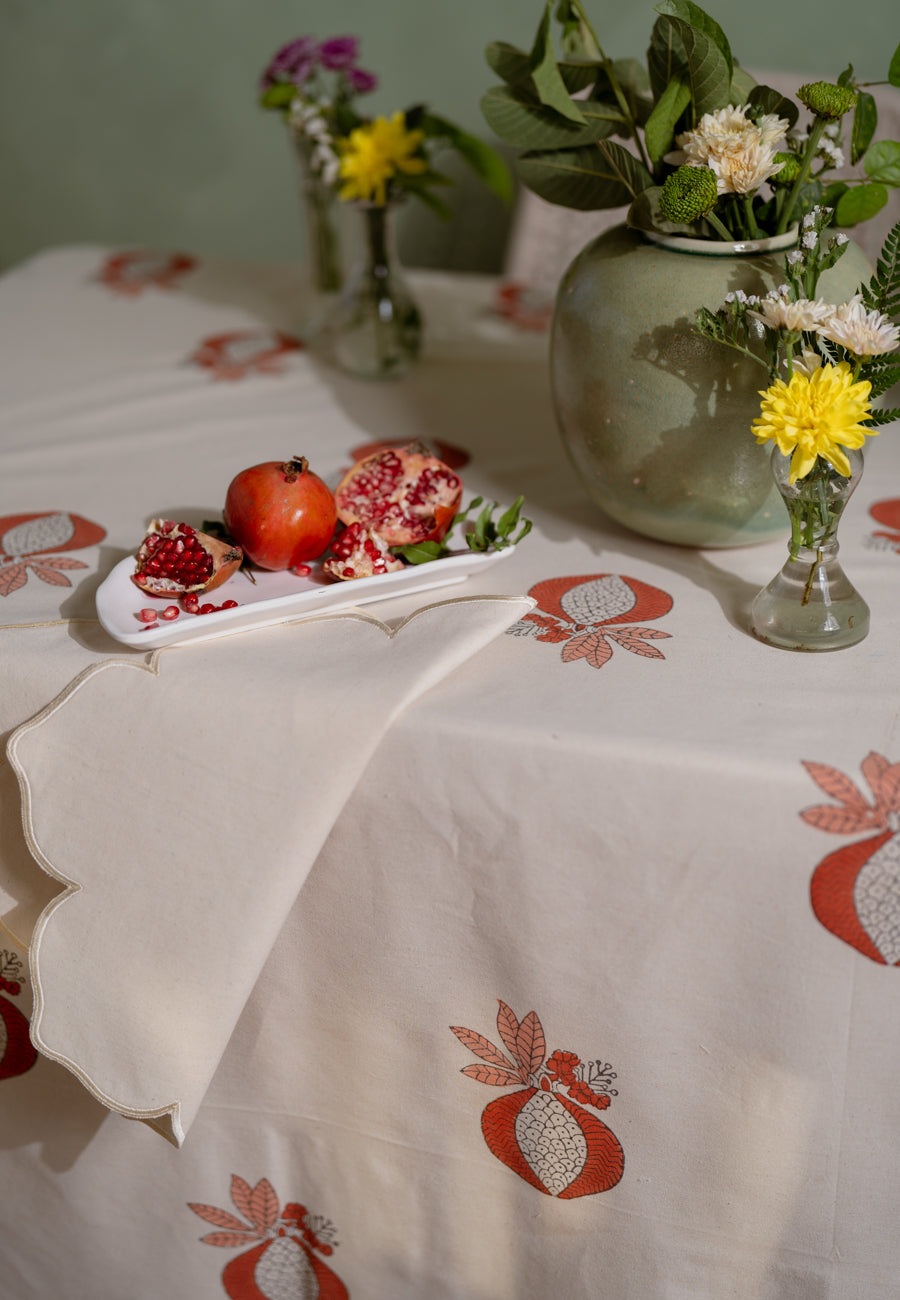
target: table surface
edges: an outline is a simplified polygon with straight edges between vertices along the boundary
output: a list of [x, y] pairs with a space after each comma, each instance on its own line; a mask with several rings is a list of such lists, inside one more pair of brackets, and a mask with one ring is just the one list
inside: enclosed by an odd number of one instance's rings
[[[550, 1297], [866, 1300], [895, 1296], [900, 975], [900, 746], [897, 680], [900, 458], [896, 427], [870, 442], [866, 472], [842, 522], [842, 562], [872, 610], [869, 638], [841, 653], [805, 656], [764, 647], [748, 633], [748, 602], [783, 564], [785, 542], [721, 552], [673, 548], [625, 532], [593, 508], [565, 460], [552, 417], [545, 334], [497, 315], [497, 283], [485, 277], [413, 274], [427, 329], [422, 361], [402, 382], [369, 385], [335, 373], [298, 343], [296, 269], [78, 246], [51, 250], [0, 278], [0, 731], [9, 745], [0, 774], [0, 1137], [7, 1174], [0, 1212], [9, 1300], [321, 1296], [409, 1300], [545, 1300]], [[416, 437], [456, 455], [468, 494], [508, 503], [521, 492], [535, 529], [509, 558], [458, 587], [392, 599], [359, 613], [254, 630], [152, 653], [115, 643], [95, 620], [96, 586], [137, 544], [150, 517], [216, 518], [231, 476], [246, 465], [301, 453], [332, 483], [361, 446]], [[117, 1078], [115, 1096], [102, 1084], [99, 1060]]]

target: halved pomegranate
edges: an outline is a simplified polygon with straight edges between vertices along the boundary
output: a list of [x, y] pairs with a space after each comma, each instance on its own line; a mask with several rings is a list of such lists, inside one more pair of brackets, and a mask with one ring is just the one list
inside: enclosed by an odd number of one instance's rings
[[460, 504], [464, 484], [458, 475], [420, 443], [413, 443], [404, 448], [386, 448], [362, 460], [346, 473], [335, 492], [338, 519], [346, 525], [360, 524], [369, 529], [389, 546], [405, 545], [426, 540], [440, 541], [448, 531]]
[[154, 520], [138, 551], [135, 572], [131, 578], [141, 590], [152, 596], [170, 598], [174, 595], [212, 590], [226, 581], [241, 565], [243, 553], [239, 547], [223, 542], [186, 524], [169, 520]]
[[322, 571], [330, 576], [344, 580], [366, 577], [404, 569], [406, 565], [399, 559], [391, 554], [388, 545], [378, 534], [358, 523], [352, 523], [332, 542], [331, 551], [332, 557], [324, 562]]

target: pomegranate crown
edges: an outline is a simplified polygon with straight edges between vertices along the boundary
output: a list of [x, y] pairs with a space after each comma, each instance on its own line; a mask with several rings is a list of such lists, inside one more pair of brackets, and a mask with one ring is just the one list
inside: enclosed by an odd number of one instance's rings
[[292, 459], [283, 463], [282, 470], [288, 482], [293, 482], [300, 476], [308, 472], [309, 464], [307, 457], [294, 455]]

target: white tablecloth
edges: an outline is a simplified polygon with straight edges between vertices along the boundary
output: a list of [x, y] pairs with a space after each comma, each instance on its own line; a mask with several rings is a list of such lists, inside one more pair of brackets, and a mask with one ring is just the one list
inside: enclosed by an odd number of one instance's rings
[[[7, 1174], [0, 1212], [3, 1300], [321, 1296], [409, 1300], [543, 1300], [554, 1294], [615, 1300], [878, 1300], [896, 1295], [898, 1074], [897, 683], [900, 450], [894, 429], [871, 441], [865, 476], [842, 522], [842, 560], [872, 608], [872, 633], [859, 646], [833, 655], [786, 654], [760, 645], [747, 632], [748, 601], [783, 563], [784, 543], [716, 553], [669, 548], [626, 533], [596, 514], [564, 461], [551, 417], [544, 337], [493, 314], [495, 283], [476, 277], [414, 276], [430, 332], [423, 362], [403, 383], [374, 387], [336, 376], [295, 345], [296, 279], [290, 268], [121, 257], [118, 249], [54, 249], [0, 279], [0, 533], [38, 528], [0, 568], [0, 730], [12, 742], [0, 785], [0, 1145]], [[330, 478], [366, 443], [412, 436], [458, 449], [467, 491], [508, 502], [521, 491], [536, 528], [511, 558], [447, 595], [462, 611], [497, 609], [498, 620], [459, 647], [460, 620], [447, 617], [445, 668], [392, 695], [390, 657], [423, 613], [391, 640], [384, 631], [441, 596], [393, 600], [341, 621], [265, 629], [149, 655], [113, 643], [94, 620], [93, 591], [154, 515], [214, 517], [231, 476], [246, 464], [301, 453]], [[134, 1089], [194, 1061], [196, 1098], [174, 1143], [104, 1107], [76, 1058], [96, 1031]], [[324, 657], [348, 683], [348, 713], [304, 729], [300, 698], [324, 628]], [[71, 1068], [28, 1045], [36, 974], [44, 1022]], [[79, 908], [64, 959], [44, 989], [41, 949]], [[309, 794], [338, 764], [348, 775], [333, 809]], [[222, 990], [215, 1034], [204, 1014], [210, 972]], [[110, 971], [124, 968], [147, 983], [142, 1006]], [[122, 902], [92, 908], [93, 881], [119, 888]], [[59, 874], [83, 887], [61, 906]], [[210, 940], [218, 965], [195, 960]]]

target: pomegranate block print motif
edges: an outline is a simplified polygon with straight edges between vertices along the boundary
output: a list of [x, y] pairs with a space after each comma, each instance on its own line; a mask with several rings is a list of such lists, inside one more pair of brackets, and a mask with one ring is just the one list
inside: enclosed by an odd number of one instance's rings
[[228, 1211], [204, 1204], [189, 1203], [190, 1209], [219, 1230], [199, 1238], [205, 1244], [228, 1248], [251, 1246], [226, 1264], [222, 1277], [223, 1289], [232, 1300], [349, 1300], [349, 1293], [341, 1281], [319, 1256], [329, 1257], [337, 1245], [335, 1227], [329, 1220], [312, 1214], [302, 1205], [289, 1201], [282, 1210], [271, 1183], [264, 1177], [253, 1187], [241, 1177], [233, 1174], [231, 1184], [232, 1202], [246, 1222]]
[[549, 329], [553, 314], [553, 303], [546, 295], [531, 289], [526, 285], [514, 282], [506, 282], [498, 288], [495, 300], [495, 310], [497, 314], [511, 321], [522, 330], [543, 331]]
[[[429, 440], [427, 445], [429, 451], [449, 468], [455, 470], [465, 467], [472, 459], [468, 450], [457, 445], [445, 442], [439, 439]], [[366, 443], [352, 448], [349, 454], [355, 464], [385, 450], [402, 450], [410, 446], [410, 439], [406, 437]], [[341, 477], [347, 472], [343, 471]]]
[[605, 1110], [618, 1091], [610, 1085], [617, 1075], [601, 1060], [584, 1062], [572, 1052], [556, 1050], [547, 1058], [544, 1032], [537, 1014], [532, 1010], [520, 1022], [506, 1004], [500, 1001], [496, 1027], [509, 1056], [476, 1031], [451, 1025], [452, 1033], [481, 1060], [462, 1069], [463, 1075], [489, 1086], [515, 1089], [488, 1104], [482, 1114], [482, 1131], [488, 1147], [497, 1158], [539, 1191], [564, 1200], [609, 1190], [620, 1181], [624, 1168], [624, 1153], [614, 1133], [589, 1110]]
[[896, 552], [900, 552], [900, 499], [889, 499], [872, 504], [868, 512], [876, 522], [884, 526], [885, 531], [876, 530], [872, 532], [871, 536], [868, 540], [872, 546], [887, 549], [892, 549]]
[[229, 332], [206, 338], [189, 358], [193, 363], [210, 371], [213, 378], [228, 380], [241, 379], [253, 374], [281, 374], [284, 370], [284, 358], [303, 349], [301, 342], [289, 335], [276, 330], [248, 330]]
[[812, 762], [803, 763], [811, 778], [835, 803], [816, 805], [799, 814], [806, 823], [830, 834], [866, 836], [835, 851], [821, 861], [812, 876], [810, 894], [812, 908], [819, 921], [828, 930], [875, 962], [892, 966], [900, 965], [900, 816], [900, 763], [891, 764], [883, 755], [872, 752], [860, 766], [874, 798], [870, 803], [850, 778], [831, 766]]
[[596, 574], [548, 579], [533, 586], [528, 593], [539, 606], [507, 630], [507, 634], [533, 636], [538, 641], [562, 644], [561, 656], [563, 663], [583, 658], [592, 668], [601, 668], [612, 656], [614, 644], [646, 658], [665, 659], [663, 653], [649, 642], [670, 637], [668, 632], [636, 625], [663, 616], [672, 608], [673, 600], [666, 592], [630, 577], [612, 574]]
[[20, 994], [24, 978], [22, 974], [22, 961], [16, 954], [0, 949], [0, 1081], [23, 1074], [36, 1063], [37, 1053], [30, 1039], [28, 1021], [22, 1013], [9, 999]]
[[64, 571], [89, 568], [86, 563], [68, 556], [48, 554], [53, 551], [67, 551], [95, 546], [107, 535], [105, 529], [75, 514], [56, 512], [43, 512], [0, 517], [0, 596], [7, 596], [26, 585], [29, 571], [42, 582], [55, 586], [68, 587], [73, 585]]
[[196, 261], [189, 255], [178, 253], [163, 253], [141, 250], [132, 250], [109, 256], [98, 273], [97, 279], [114, 293], [135, 297], [148, 287], [169, 289], [175, 286], [178, 280], [194, 268]]

